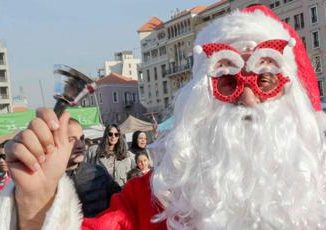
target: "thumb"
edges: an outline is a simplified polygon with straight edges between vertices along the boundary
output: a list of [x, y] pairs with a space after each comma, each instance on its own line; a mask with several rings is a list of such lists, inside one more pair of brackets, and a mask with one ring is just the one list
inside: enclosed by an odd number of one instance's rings
[[62, 145], [66, 145], [69, 143], [68, 136], [68, 127], [70, 116], [70, 114], [69, 113], [65, 111], [62, 115], [59, 120], [59, 129], [53, 131], [54, 141], [56, 146], [58, 147]]

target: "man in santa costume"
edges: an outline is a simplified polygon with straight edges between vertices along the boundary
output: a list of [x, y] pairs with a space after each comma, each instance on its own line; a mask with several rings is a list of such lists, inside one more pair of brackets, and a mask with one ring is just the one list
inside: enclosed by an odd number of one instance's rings
[[215, 21], [198, 33], [194, 53], [193, 79], [181, 89], [176, 99], [174, 109], [175, 124], [173, 130], [155, 143], [154, 171], [150, 174], [131, 180], [122, 191], [112, 198], [110, 208], [94, 219], [83, 218], [70, 181], [63, 176], [71, 148], [67, 139], [67, 126], [69, 115], [65, 112], [58, 122], [52, 110], [42, 109], [38, 111], [38, 117], [31, 122], [28, 129], [16, 136], [13, 141], [6, 145], [6, 152], [11, 172], [16, 184], [8, 186], [0, 199], [0, 230], [18, 226], [22, 229], [42, 228], [47, 229], [79, 229], [81, 225], [85, 229], [326, 229], [326, 194], [324, 118], [321, 111], [317, 80], [302, 43], [294, 30], [282, 22], [268, 9], [262, 6], [253, 6], [241, 11], [237, 11]]

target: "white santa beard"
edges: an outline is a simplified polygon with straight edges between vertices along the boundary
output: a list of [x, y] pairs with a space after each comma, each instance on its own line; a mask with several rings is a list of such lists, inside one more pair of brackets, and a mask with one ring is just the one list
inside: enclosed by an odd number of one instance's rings
[[[290, 103], [291, 97], [285, 96], [279, 100], [271, 102], [266, 102], [252, 109], [224, 104], [216, 103], [211, 107], [202, 102], [196, 109], [209, 116], [197, 116], [186, 113], [185, 118], [167, 138], [164, 158], [160, 166], [156, 168], [153, 181], [153, 189], [155, 194], [167, 208], [162, 217], [167, 217], [168, 228], [175, 229], [240, 229], [315, 229], [319, 227], [325, 227], [322, 219], [326, 219], [326, 207], [323, 200], [326, 196], [323, 189], [324, 183], [324, 172], [322, 148], [325, 148], [317, 124], [311, 112], [304, 116]], [[190, 122], [185, 121], [192, 116], [194, 120]], [[252, 120], [244, 120], [249, 114]]]

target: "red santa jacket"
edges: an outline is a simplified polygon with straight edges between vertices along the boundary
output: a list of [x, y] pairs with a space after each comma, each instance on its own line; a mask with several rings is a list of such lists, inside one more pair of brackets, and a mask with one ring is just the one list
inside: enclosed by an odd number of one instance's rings
[[122, 191], [113, 195], [110, 204], [110, 208], [105, 211], [94, 218], [84, 218], [82, 226], [82, 230], [112, 230], [136, 230], [140, 229], [163, 230], [167, 229], [165, 222], [153, 223], [151, 222], [151, 218], [156, 214], [162, 211], [161, 206], [156, 198], [152, 194], [150, 184], [151, 173], [147, 173], [144, 177], [137, 177], [132, 179], [126, 183]]

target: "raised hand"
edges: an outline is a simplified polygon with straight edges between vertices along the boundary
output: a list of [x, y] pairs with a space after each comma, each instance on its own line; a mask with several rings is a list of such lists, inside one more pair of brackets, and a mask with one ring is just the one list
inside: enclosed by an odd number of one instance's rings
[[[21, 132], [14, 137], [12, 141], [8, 142], [5, 147], [9, 169], [16, 186], [15, 194], [18, 207], [19, 220], [27, 220], [26, 224], [31, 225], [30, 221], [35, 222], [42, 222], [44, 218], [45, 212], [52, 202], [60, 177], [64, 174], [69, 157], [72, 149], [72, 145], [68, 140], [68, 135], [67, 131], [69, 115], [66, 111], [61, 117], [59, 121], [54, 112], [49, 109], [39, 109], [37, 112], [37, 117], [31, 121], [27, 129]], [[20, 223], [20, 227], [26, 229], [24, 223]]]

